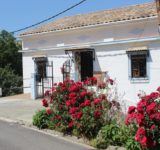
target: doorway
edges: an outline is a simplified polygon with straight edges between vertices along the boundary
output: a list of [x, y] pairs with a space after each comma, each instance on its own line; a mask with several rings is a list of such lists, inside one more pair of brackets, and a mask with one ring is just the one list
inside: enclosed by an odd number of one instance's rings
[[86, 78], [94, 76], [93, 75], [93, 52], [91, 51], [83, 51], [85, 52], [80, 52], [80, 56], [81, 64], [80, 62], [81, 68], [81, 73], [80, 71], [81, 77], [81, 81], [87, 80], [86, 79]]

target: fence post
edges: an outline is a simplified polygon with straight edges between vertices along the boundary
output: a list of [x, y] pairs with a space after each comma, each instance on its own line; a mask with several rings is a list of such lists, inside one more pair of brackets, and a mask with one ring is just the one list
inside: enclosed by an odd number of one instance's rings
[[37, 74], [33, 73], [31, 75], [31, 97], [34, 101], [37, 97], [37, 93], [36, 80], [36, 75]]

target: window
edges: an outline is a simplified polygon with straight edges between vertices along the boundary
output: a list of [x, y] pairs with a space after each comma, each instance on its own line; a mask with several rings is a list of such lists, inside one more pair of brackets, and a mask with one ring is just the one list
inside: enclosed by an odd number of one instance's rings
[[132, 79], [138, 79], [137, 81], [139, 81], [139, 79], [143, 79], [146, 81], [146, 78], [148, 81], [148, 60], [149, 52], [147, 47], [134, 47], [129, 49], [125, 52], [128, 54], [129, 62], [129, 77]]
[[147, 77], [147, 73], [146, 62], [146, 55], [131, 55], [131, 77], [134, 78], [143, 78]]

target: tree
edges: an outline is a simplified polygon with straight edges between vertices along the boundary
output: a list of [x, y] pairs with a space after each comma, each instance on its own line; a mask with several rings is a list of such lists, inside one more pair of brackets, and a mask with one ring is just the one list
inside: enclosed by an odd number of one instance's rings
[[22, 54], [17, 51], [20, 49], [21, 49], [21, 43], [17, 41], [15, 37], [10, 33], [4, 30], [3, 29], [0, 33], [0, 88], [2, 88], [2, 96], [6, 96], [11, 95], [22, 93]]
[[9, 68], [11, 67], [7, 66], [4, 68], [0, 68], [0, 86], [2, 89], [2, 96], [6, 96], [13, 95], [17, 94], [22, 93], [22, 77], [19, 76], [15, 74], [13, 70]]
[[3, 29], [0, 33], [0, 68], [5, 68], [5, 66], [10, 66], [10, 67], [14, 72], [14, 73], [19, 75], [22, 76], [22, 54], [17, 51], [21, 49], [21, 43], [18, 42], [14, 36], [10, 33], [4, 30]]

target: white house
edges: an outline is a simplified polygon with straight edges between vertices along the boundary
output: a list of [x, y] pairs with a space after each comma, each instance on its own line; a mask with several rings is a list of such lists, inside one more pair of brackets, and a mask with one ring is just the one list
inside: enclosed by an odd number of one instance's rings
[[[31, 89], [36, 85], [38, 91], [43, 87], [42, 91], [51, 86], [53, 83], [61, 81], [67, 76], [75, 80], [81, 80], [93, 75], [101, 77], [107, 72], [112, 79], [116, 78], [118, 91], [120, 94], [124, 94], [124, 100], [128, 101], [128, 103], [136, 103], [138, 99], [137, 94], [141, 89], [147, 93], [155, 90], [160, 84], [160, 34], [158, 30], [158, 17], [155, 3], [148, 3], [121, 8], [108, 10], [62, 18], [25, 32], [20, 35], [23, 43], [23, 48], [21, 51], [23, 55], [23, 71], [24, 93], [36, 93], [36, 90]], [[36, 73], [36, 82], [32, 79]]]

